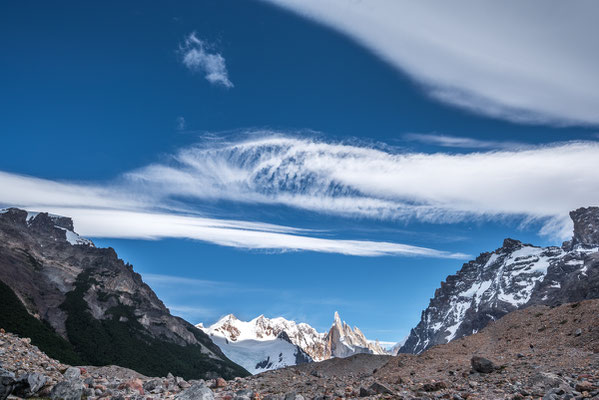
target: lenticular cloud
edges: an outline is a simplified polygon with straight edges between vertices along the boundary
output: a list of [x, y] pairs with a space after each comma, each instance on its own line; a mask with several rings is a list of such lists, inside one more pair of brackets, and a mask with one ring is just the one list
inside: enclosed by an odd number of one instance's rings
[[563, 124], [599, 124], [599, 95], [595, 88], [599, 87], [599, 59], [596, 39], [599, 34], [599, 26], [596, 22], [599, 5], [596, 1], [569, 2], [567, 6], [557, 0], [505, 1], [481, 0], [428, 1], [394, 0], [265, 0], [326, 25], [346, 35], [422, 84], [428, 94], [441, 101], [479, 113], [520, 122]]

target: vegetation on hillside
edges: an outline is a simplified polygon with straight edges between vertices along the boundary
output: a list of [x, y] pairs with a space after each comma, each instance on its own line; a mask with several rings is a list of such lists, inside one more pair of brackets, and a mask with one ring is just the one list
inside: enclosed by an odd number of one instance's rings
[[134, 308], [122, 304], [108, 310], [109, 318], [100, 321], [92, 317], [84, 297], [91, 284], [95, 282], [87, 270], [79, 275], [73, 291], [67, 293], [65, 302], [60, 307], [69, 314], [66, 323], [67, 335], [75, 350], [88, 365], [107, 365], [114, 364], [133, 369], [148, 376], [166, 376], [169, 372], [187, 379], [204, 378], [207, 371], [212, 371], [227, 379], [249, 375], [244, 369], [229, 361], [218, 361], [203, 353], [201, 346], [195, 345], [180, 346], [176, 344], [158, 340], [148, 335], [134, 314]]
[[52, 328], [31, 315], [11, 288], [0, 280], [0, 327], [19, 336], [31, 338], [32, 343], [42, 350], [49, 356], [67, 364], [82, 364], [82, 360], [75, 351], [70, 343], [56, 333]]

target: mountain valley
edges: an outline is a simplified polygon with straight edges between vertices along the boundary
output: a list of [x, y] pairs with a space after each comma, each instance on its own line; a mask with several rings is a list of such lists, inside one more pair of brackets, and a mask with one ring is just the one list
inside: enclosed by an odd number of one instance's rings
[[150, 398], [248, 400], [327, 400], [351, 398], [448, 399], [568, 399], [599, 398], [599, 207], [580, 208], [570, 214], [574, 224], [573, 238], [562, 245], [543, 248], [506, 238], [502, 247], [465, 264], [459, 272], [444, 281], [405, 343], [392, 356], [377, 343], [370, 343], [357, 327], [351, 328], [336, 312], [329, 332], [320, 333], [308, 324], [262, 316], [243, 322], [230, 313], [211, 326], [193, 325], [172, 315], [147, 284], [109, 248], [101, 249], [75, 233], [71, 219], [45, 213], [32, 213], [12, 208], [0, 213], [0, 398], [42, 396], [54, 399]]

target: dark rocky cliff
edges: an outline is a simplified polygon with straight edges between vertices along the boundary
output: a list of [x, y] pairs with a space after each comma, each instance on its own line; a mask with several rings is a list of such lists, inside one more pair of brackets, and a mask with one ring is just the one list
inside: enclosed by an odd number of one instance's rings
[[[169, 372], [190, 378], [218, 375], [228, 378], [246, 375], [246, 371], [226, 358], [206, 334], [180, 318], [173, 316], [152, 290], [131, 267], [120, 259], [112, 248], [97, 248], [90, 242], [74, 233], [72, 219], [43, 213], [35, 214], [14, 208], [0, 212], [0, 281], [13, 293], [0, 297], [4, 310], [0, 315], [0, 326], [8, 330], [26, 330], [28, 325], [14, 323], [16, 319], [28, 319], [22, 313], [25, 309], [29, 315], [41, 323], [36, 329], [46, 330], [38, 346], [45, 351], [46, 341], [59, 342], [62, 347], [55, 345], [50, 354], [60, 359], [62, 355], [72, 358], [74, 352], [82, 363], [97, 365], [115, 364], [131, 368], [148, 375], [163, 376]], [[21, 311], [13, 302], [16, 297], [22, 305]], [[22, 335], [36, 337], [28, 332], [14, 332]], [[47, 332], [59, 337], [50, 340]], [[14, 310], [6, 310], [9, 301]]]

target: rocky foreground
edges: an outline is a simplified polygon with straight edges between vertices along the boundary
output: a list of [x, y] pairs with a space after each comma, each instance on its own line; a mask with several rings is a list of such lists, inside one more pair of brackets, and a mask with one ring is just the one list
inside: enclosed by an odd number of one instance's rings
[[474, 335], [432, 348], [420, 355], [402, 354], [396, 357], [363, 354], [271, 371], [250, 377], [226, 381], [221, 378], [187, 381], [179, 377], [150, 378], [121, 367], [70, 367], [48, 357], [26, 339], [4, 332], [0, 332], [0, 400], [9, 396], [60, 399], [205, 399], [247, 400], [251, 399], [312, 400], [359, 398], [420, 399], [599, 399], [599, 299], [553, 307], [536, 306], [511, 313]]

